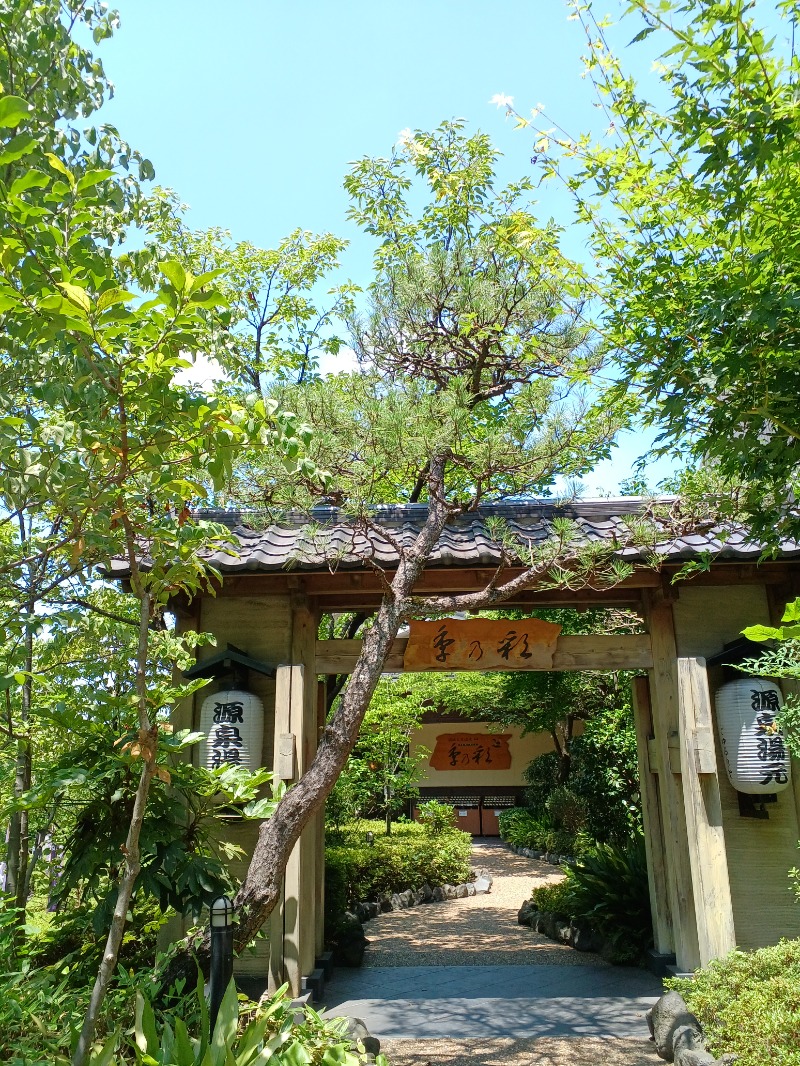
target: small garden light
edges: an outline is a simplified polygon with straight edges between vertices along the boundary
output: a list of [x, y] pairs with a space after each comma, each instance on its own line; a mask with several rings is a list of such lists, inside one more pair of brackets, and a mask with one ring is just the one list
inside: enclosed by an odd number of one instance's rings
[[212, 901], [210, 908], [211, 960], [209, 998], [209, 1014], [210, 1028], [213, 1033], [220, 1005], [227, 987], [232, 977], [233, 965], [233, 926], [234, 908], [232, 900], [226, 896], [220, 896]]
[[374, 845], [374, 833], [371, 831], [366, 831], [365, 838], [368, 845]]

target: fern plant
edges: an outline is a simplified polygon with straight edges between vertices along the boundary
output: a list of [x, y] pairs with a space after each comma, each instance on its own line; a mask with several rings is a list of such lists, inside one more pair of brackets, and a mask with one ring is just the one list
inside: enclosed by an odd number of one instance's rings
[[601, 844], [566, 870], [566, 880], [575, 918], [585, 920], [612, 946], [614, 961], [636, 961], [652, 943], [652, 924], [644, 838], [640, 836], [625, 845]]

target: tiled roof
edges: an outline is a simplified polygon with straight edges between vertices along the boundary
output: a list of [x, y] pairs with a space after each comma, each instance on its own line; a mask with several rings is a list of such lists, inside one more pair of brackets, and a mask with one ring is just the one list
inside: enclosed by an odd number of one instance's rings
[[[211, 553], [208, 561], [224, 573], [345, 570], [362, 568], [367, 557], [390, 569], [398, 560], [395, 544], [410, 548], [425, 519], [428, 507], [422, 503], [377, 507], [370, 515], [372, 530], [333, 508], [317, 508], [309, 514], [287, 516], [267, 524], [263, 516], [254, 512], [204, 511], [197, 516], [227, 524], [235, 534], [238, 554]], [[482, 505], [477, 511], [459, 515], [449, 520], [428, 563], [429, 568], [495, 566], [500, 560], [500, 548], [487, 529], [491, 519], [501, 519], [523, 545], [540, 543], [550, 535], [554, 518], [565, 517], [575, 522], [588, 542], [626, 538], [626, 517], [646, 512], [652, 501], [634, 497], [556, 503], [544, 500]], [[751, 540], [742, 526], [694, 527], [685, 520], [671, 527], [657, 547], [667, 562], [685, 562], [709, 551], [720, 562], [755, 562], [761, 557], [761, 546]], [[800, 543], [786, 541], [781, 547], [781, 558], [800, 557]], [[619, 555], [632, 563], [641, 557], [637, 548], [623, 548]], [[665, 497], [659, 503], [667, 509], [675, 500]], [[121, 569], [113, 568], [112, 573], [123, 577]]]

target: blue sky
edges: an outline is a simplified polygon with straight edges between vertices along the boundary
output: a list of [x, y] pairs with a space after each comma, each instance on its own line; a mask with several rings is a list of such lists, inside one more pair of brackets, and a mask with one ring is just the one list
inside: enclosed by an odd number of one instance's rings
[[[602, 130], [602, 118], [593, 105], [590, 85], [581, 76], [582, 31], [561, 0], [509, 0], [501, 5], [464, 0], [406, 0], [402, 3], [359, 0], [289, 2], [244, 0], [228, 5], [202, 0], [117, 0], [122, 24], [114, 39], [102, 45], [101, 55], [117, 94], [101, 116], [154, 161], [158, 183], [174, 188], [191, 209], [190, 223], [197, 228], [218, 225], [231, 230], [233, 237], [269, 247], [296, 227], [345, 235], [352, 243], [342, 262], [345, 272], [361, 285], [367, 283], [372, 244], [348, 223], [342, 180], [350, 161], [366, 154], [388, 154], [404, 127], [428, 129], [456, 115], [489, 133], [504, 155], [499, 174], [504, 182], [531, 173], [532, 139], [488, 101], [497, 93], [509, 94], [523, 113], [539, 103], [568, 131]], [[585, 480], [589, 491], [613, 492], [647, 442], [640, 436], [627, 438], [614, 460]], [[569, 224], [569, 204], [553, 185], [540, 193], [535, 213]], [[646, 79], [650, 58], [634, 52], [631, 65]], [[630, 39], [639, 27], [631, 24], [615, 35], [621, 44]], [[573, 234], [566, 248], [573, 256], [583, 253]], [[618, 0], [608, 0], [611, 13], [620, 11]]]

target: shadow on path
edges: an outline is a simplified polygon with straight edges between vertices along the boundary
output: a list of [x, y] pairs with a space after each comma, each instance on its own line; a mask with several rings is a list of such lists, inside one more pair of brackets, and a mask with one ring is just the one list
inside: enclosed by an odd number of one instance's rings
[[[323, 999], [332, 1013], [360, 1017], [380, 1040], [423, 1040], [425, 1049], [443, 1038], [456, 1038], [459, 1048], [466, 1041], [504, 1041], [614, 1039], [628, 1040], [645, 1061], [652, 1062], [643, 1013], [663, 991], [660, 981], [643, 970], [612, 966], [600, 958], [552, 942], [516, 922], [517, 910], [534, 885], [560, 876], [556, 868], [517, 856], [499, 842], [478, 841], [473, 851], [472, 866], [489, 868], [495, 880], [490, 894], [387, 913], [367, 923], [365, 929], [370, 942], [362, 970], [337, 969]], [[416, 1061], [434, 1058], [420, 1049]], [[560, 1058], [518, 1061], [567, 1062]], [[574, 1048], [570, 1062], [581, 1064]], [[554, 1045], [547, 1053], [562, 1054]], [[608, 1058], [609, 1063], [632, 1061]]]

